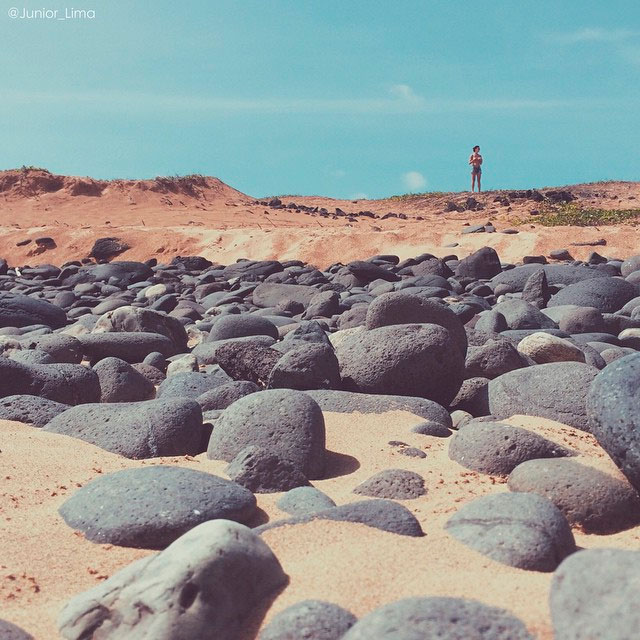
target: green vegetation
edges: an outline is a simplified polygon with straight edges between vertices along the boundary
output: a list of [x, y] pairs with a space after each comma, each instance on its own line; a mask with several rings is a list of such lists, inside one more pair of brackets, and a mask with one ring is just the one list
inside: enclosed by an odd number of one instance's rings
[[31, 171], [43, 171], [49, 174], [48, 170], [44, 168], [31, 165], [21, 165], [23, 166], [19, 169], [24, 173]]
[[409, 193], [398, 195], [394, 195], [387, 198], [386, 199], [393, 201], [405, 202], [415, 200], [428, 198], [439, 197], [445, 195], [445, 192], [436, 192]]
[[533, 223], [545, 226], [595, 226], [621, 224], [640, 224], [640, 209], [615, 209], [583, 208], [574, 203], [568, 203], [559, 206], [543, 208], [539, 214], [516, 222], [521, 223]]

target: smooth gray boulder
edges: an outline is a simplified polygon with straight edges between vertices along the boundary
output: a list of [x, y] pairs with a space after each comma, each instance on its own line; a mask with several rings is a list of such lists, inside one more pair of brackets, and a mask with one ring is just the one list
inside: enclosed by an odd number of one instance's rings
[[449, 457], [466, 468], [483, 473], [493, 475], [506, 476], [524, 461], [542, 458], [553, 458], [571, 456], [573, 452], [529, 430], [495, 421], [489, 422], [474, 421], [461, 427], [449, 441]]
[[106, 332], [93, 334], [81, 334], [76, 337], [81, 344], [84, 356], [90, 360], [92, 364], [106, 357], [116, 357], [132, 364], [142, 362], [146, 356], [153, 352], [159, 352], [166, 357], [174, 355], [178, 352], [170, 339], [165, 336], [156, 333], [136, 332], [122, 332], [118, 333]]
[[427, 398], [445, 406], [454, 398], [462, 383], [464, 370], [464, 359], [450, 332], [439, 325], [431, 324], [405, 324], [401, 325], [386, 326], [354, 334], [345, 338], [336, 348], [344, 389], [352, 392], [414, 396]]
[[466, 355], [467, 347], [467, 336], [462, 323], [453, 311], [447, 306], [427, 298], [399, 291], [380, 295], [368, 306], [365, 325], [368, 330], [375, 329], [380, 327], [404, 324], [419, 324], [426, 323], [440, 325], [450, 332], [455, 343]]
[[228, 520], [215, 520], [198, 525], [179, 538], [161, 553], [143, 558], [126, 567], [95, 587], [73, 598], [60, 613], [58, 623], [61, 636], [67, 640], [85, 640], [98, 636], [104, 640], [178, 640], [202, 640], [206, 638], [238, 640], [243, 621], [253, 609], [286, 583], [287, 577], [276, 557], [260, 537], [243, 525]]
[[16, 395], [33, 395], [69, 405], [77, 405], [83, 403], [98, 402], [100, 398], [100, 389], [98, 377], [94, 371], [82, 365], [64, 363], [29, 365], [5, 358], [0, 357], [0, 397]]
[[465, 504], [446, 522], [445, 529], [460, 542], [500, 563], [523, 569], [547, 572], [553, 571], [564, 558], [575, 551], [575, 542], [569, 524], [560, 510], [548, 499], [529, 493], [501, 493], [482, 496]]
[[432, 597], [424, 598], [414, 597], [396, 601], [378, 608], [361, 619], [343, 636], [342, 640], [467, 640], [534, 640], [522, 622], [506, 610], [489, 606], [473, 600], [445, 597]]
[[65, 404], [53, 401], [43, 397], [22, 394], [9, 396], [0, 399], [0, 419], [18, 421], [38, 427], [43, 427], [56, 416], [70, 408], [70, 405]]
[[253, 393], [238, 400], [226, 409], [217, 420], [208, 445], [207, 454], [209, 458], [231, 461], [247, 446], [254, 445], [291, 463], [310, 480], [322, 477], [325, 465], [325, 425], [321, 409], [309, 395], [300, 391], [278, 389]]
[[552, 579], [549, 600], [555, 640], [629, 640], [636, 637], [640, 622], [640, 610], [638, 603], [640, 596], [640, 552], [632, 550], [610, 549], [590, 549], [580, 551], [567, 558], [558, 568]]
[[488, 387], [488, 397], [490, 413], [500, 419], [507, 418], [513, 415], [537, 416], [552, 419], [585, 431], [590, 431], [586, 405], [587, 397], [592, 382], [598, 373], [597, 369], [586, 364], [575, 362], [562, 362], [537, 365], [509, 372], [490, 381]]
[[269, 320], [260, 316], [247, 314], [230, 314], [219, 317], [215, 322], [206, 339], [207, 342], [213, 342], [221, 340], [260, 335], [265, 335], [274, 339], [278, 339], [278, 328]]
[[259, 533], [282, 526], [302, 524], [318, 519], [359, 523], [388, 532], [413, 537], [420, 537], [424, 535], [420, 523], [408, 509], [399, 503], [389, 499], [370, 499], [362, 501], [354, 502], [305, 515], [274, 521], [257, 527], [255, 531]]
[[535, 272], [543, 268], [549, 285], [557, 285], [559, 284], [568, 285], [585, 280], [606, 277], [606, 274], [592, 268], [585, 266], [563, 265], [550, 265], [528, 264], [511, 269], [498, 274], [492, 278], [491, 282], [494, 286], [500, 284], [509, 286], [512, 290], [517, 292], [523, 290], [529, 277]]
[[100, 402], [132, 402], [152, 399], [155, 395], [155, 385], [125, 361], [117, 358], [109, 357], [99, 361], [93, 368], [99, 379], [101, 392]]
[[204, 431], [200, 406], [194, 400], [183, 398], [172, 398], [137, 402], [93, 404], [86, 404], [73, 407], [55, 417], [44, 427], [45, 431], [71, 436], [131, 459], [141, 459], [165, 456], [196, 455], [204, 450]]
[[24, 327], [41, 324], [54, 329], [64, 327], [67, 323], [66, 313], [63, 309], [44, 300], [25, 295], [6, 292], [0, 292], [0, 327]]
[[607, 312], [611, 313], [619, 310], [628, 302], [639, 295], [640, 290], [637, 286], [617, 277], [605, 277], [579, 282], [565, 287], [552, 297], [547, 306], [551, 307], [562, 305], [576, 305], [582, 307], [592, 307], [601, 312]]
[[379, 394], [369, 394], [335, 390], [313, 390], [305, 392], [316, 401], [323, 411], [341, 413], [350, 413], [355, 412], [369, 414], [379, 414], [391, 411], [405, 411], [440, 424], [448, 428], [452, 427], [450, 413], [438, 403], [422, 398], [407, 396]]
[[331, 508], [336, 506], [335, 502], [328, 496], [317, 488], [310, 486], [304, 486], [292, 489], [284, 493], [277, 502], [276, 505], [279, 509], [294, 516], [306, 515]]
[[149, 549], [162, 549], [194, 527], [209, 520], [223, 519], [247, 523], [256, 511], [256, 498], [250, 491], [235, 483], [208, 473], [180, 467], [160, 465], [140, 468], [126, 469], [100, 476], [80, 488], [60, 506], [59, 513], [70, 527], [83, 532], [85, 538], [94, 542]]
[[580, 464], [577, 460], [565, 459], [532, 459], [519, 464], [509, 475], [508, 486], [511, 491], [535, 493], [549, 499], [563, 512], [569, 523], [581, 527], [584, 531], [603, 534], [616, 532], [640, 524], [640, 498], [634, 488], [626, 481], [594, 468]]
[[386, 469], [375, 474], [354, 488], [353, 492], [359, 495], [370, 497], [403, 500], [412, 499], [420, 497], [427, 493], [424, 478], [418, 474], [412, 471], [401, 469]]
[[598, 374], [590, 388], [586, 404], [589, 420], [590, 431], [636, 489], [640, 491], [640, 352], [614, 360]]
[[349, 629], [357, 622], [357, 618], [350, 612], [332, 603], [316, 600], [306, 600], [297, 603], [287, 608], [275, 616], [271, 621], [259, 634], [258, 640], [340, 640]]
[[92, 330], [92, 334], [116, 332], [149, 333], [163, 335], [173, 344], [174, 353], [183, 353], [187, 351], [187, 336], [185, 328], [179, 320], [163, 312], [140, 307], [124, 306], [106, 313], [99, 318]]

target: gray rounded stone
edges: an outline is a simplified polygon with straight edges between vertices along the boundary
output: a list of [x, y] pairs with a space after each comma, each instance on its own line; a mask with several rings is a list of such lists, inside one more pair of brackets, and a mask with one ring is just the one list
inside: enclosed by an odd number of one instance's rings
[[249, 381], [231, 381], [211, 389], [196, 397], [196, 400], [200, 405], [203, 411], [220, 410], [225, 409], [239, 399], [247, 395], [260, 391], [260, 387], [254, 383]]
[[353, 392], [424, 397], [446, 406], [454, 398], [462, 383], [464, 367], [464, 360], [449, 331], [438, 325], [430, 324], [404, 324], [381, 327], [349, 336], [337, 346], [336, 352], [345, 389]]
[[86, 404], [71, 408], [55, 417], [44, 427], [45, 431], [72, 436], [128, 458], [137, 459], [183, 455], [197, 455], [204, 450], [204, 431], [202, 423], [202, 413], [199, 404], [191, 399], [174, 398], [168, 399], [124, 403]]
[[263, 335], [269, 336], [274, 339], [278, 339], [278, 328], [270, 321], [260, 316], [247, 314], [230, 314], [219, 317], [215, 322], [207, 338], [207, 342], [212, 342], [220, 340], [250, 336]]
[[176, 354], [176, 350], [172, 342], [165, 336], [155, 333], [133, 332], [125, 332], [117, 333], [105, 332], [107, 333], [81, 334], [76, 337], [82, 345], [83, 354], [93, 363], [107, 357], [116, 357], [132, 364], [142, 362], [146, 356], [153, 352], [161, 352], [166, 358]]
[[82, 361], [83, 350], [81, 344], [75, 337], [62, 334], [47, 335], [25, 338], [20, 341], [23, 349], [33, 349], [45, 352], [52, 358], [54, 362], [78, 364]]
[[305, 600], [289, 607], [275, 616], [259, 635], [257, 640], [340, 640], [349, 629], [357, 622], [357, 618], [348, 611], [334, 604], [317, 600]]
[[586, 400], [592, 382], [598, 373], [597, 369], [586, 364], [575, 362], [562, 362], [537, 365], [509, 372], [490, 381], [488, 386], [489, 412], [500, 420], [515, 415], [537, 416], [554, 420], [589, 432], [589, 421], [587, 417]]
[[262, 283], [257, 286], [253, 292], [252, 297], [254, 305], [258, 307], [265, 308], [275, 307], [280, 302], [287, 300], [295, 302], [307, 307], [313, 297], [318, 293], [318, 289], [309, 286], [289, 284], [269, 283]]
[[461, 260], [456, 267], [455, 272], [456, 276], [467, 277], [475, 279], [489, 279], [501, 273], [501, 265], [499, 257], [495, 250], [490, 247], [483, 247]]
[[119, 333], [124, 332], [151, 334], [158, 334], [166, 337], [172, 345], [172, 353], [167, 354], [161, 349], [156, 349], [166, 355], [172, 355], [186, 352], [188, 339], [185, 328], [179, 320], [163, 312], [153, 310], [140, 307], [124, 306], [106, 313], [100, 317], [93, 328], [92, 333], [113, 332]]
[[491, 475], [506, 476], [524, 461], [542, 458], [553, 458], [571, 456], [573, 452], [526, 429], [497, 422], [481, 422], [475, 421], [460, 428], [449, 443], [449, 458], [469, 469]]
[[159, 465], [118, 471], [98, 477], [79, 489], [60, 506], [59, 512], [70, 527], [82, 531], [87, 539], [97, 543], [107, 543], [123, 546], [152, 549], [162, 549], [192, 528], [208, 520], [225, 519], [245, 523], [255, 514], [256, 498], [250, 491], [235, 483], [208, 473], [180, 467]]
[[242, 524], [226, 520], [214, 520], [197, 525], [160, 553], [145, 557], [129, 565], [93, 588], [75, 597], [65, 605], [58, 618], [59, 633], [67, 640], [86, 640], [97, 635], [104, 640], [184, 640], [202, 640], [206, 638], [238, 640], [244, 620], [259, 606], [266, 604], [276, 591], [287, 583], [287, 577], [274, 554], [259, 536]]
[[64, 327], [67, 323], [67, 318], [63, 309], [44, 300], [20, 294], [1, 292], [0, 297], [0, 327], [24, 327], [41, 324], [54, 329]]
[[505, 271], [493, 277], [491, 281], [493, 285], [501, 284], [510, 286], [512, 291], [522, 291], [529, 277], [536, 271], [543, 269], [547, 278], [548, 284], [553, 285], [563, 284], [568, 285], [585, 280], [604, 277], [606, 275], [592, 268], [585, 266], [563, 265], [549, 265], [529, 264]]
[[0, 640], [34, 640], [33, 636], [21, 628], [5, 620], [0, 620]]
[[344, 635], [342, 640], [425, 640], [429, 639], [456, 640], [533, 640], [533, 636], [528, 633], [524, 624], [506, 610], [488, 606], [476, 601], [458, 598], [440, 597], [420, 598], [416, 597], [401, 600], [382, 606], [365, 616]]
[[610, 456], [636, 489], [640, 491], [640, 354], [635, 353], [615, 360], [601, 371], [595, 379], [588, 393], [587, 408], [591, 431], [602, 447]]
[[157, 390], [157, 398], [191, 398], [195, 399], [207, 392], [234, 381], [219, 367], [214, 364], [214, 370], [208, 373], [202, 372], [183, 372], [175, 374], [165, 379], [159, 386]]
[[240, 451], [234, 458], [225, 470], [230, 479], [253, 492], [258, 493], [271, 493], [284, 491], [308, 485], [308, 480], [295, 464], [255, 445], [249, 445]]
[[529, 460], [517, 466], [511, 473], [508, 480], [508, 486], [511, 491], [535, 493], [551, 500], [564, 514], [570, 524], [579, 526], [587, 532], [602, 533], [613, 533], [634, 526], [640, 522], [640, 498], [632, 486], [625, 481], [598, 470], [567, 459], [549, 459], [545, 460]]
[[620, 549], [588, 549], [574, 554], [562, 562], [553, 576], [549, 599], [555, 640], [629, 640], [636, 637], [640, 626], [640, 610], [638, 603], [640, 596], [640, 552]]
[[531, 365], [531, 361], [524, 356], [509, 342], [505, 340], [496, 340], [490, 339], [484, 345], [477, 347], [470, 347], [465, 362], [465, 378], [483, 378], [492, 379], [511, 371]]
[[259, 533], [282, 526], [306, 523], [318, 519], [359, 523], [388, 532], [413, 537], [420, 537], [424, 535], [419, 522], [409, 510], [398, 502], [386, 499], [367, 499], [369, 500], [355, 502], [301, 516], [270, 522], [255, 529]]
[[427, 420], [416, 425], [411, 428], [411, 432], [429, 436], [444, 438], [451, 436], [452, 432], [449, 428], [445, 427], [441, 424]]
[[340, 386], [340, 372], [338, 360], [331, 345], [323, 344], [303, 343], [298, 347], [287, 351], [275, 364], [269, 374], [267, 385], [270, 388], [286, 388], [302, 390], [319, 389], [332, 389]]
[[379, 296], [368, 306], [365, 325], [368, 330], [375, 329], [380, 327], [404, 324], [417, 324], [426, 323], [440, 325], [449, 331], [455, 343], [465, 355], [467, 350], [467, 337], [463, 325], [454, 312], [445, 305], [423, 297], [402, 292], [391, 292]]
[[15, 395], [33, 395], [69, 405], [100, 401], [100, 389], [98, 377], [95, 372], [81, 365], [63, 363], [35, 365], [27, 365], [5, 358], [0, 358], [0, 397]]
[[295, 516], [307, 515], [335, 507], [335, 502], [328, 496], [317, 488], [310, 486], [305, 486], [292, 489], [288, 491], [277, 501], [276, 506], [281, 510]]
[[514, 299], [508, 299], [496, 305], [492, 311], [499, 313], [504, 317], [509, 328], [513, 330], [524, 329], [550, 329], [557, 328], [556, 323], [548, 316], [543, 313], [536, 307], [524, 300]]
[[442, 425], [447, 428], [451, 427], [451, 417], [447, 410], [435, 402], [422, 398], [403, 396], [379, 394], [368, 394], [334, 390], [314, 390], [305, 392], [317, 402], [323, 411], [342, 413], [349, 413], [356, 412], [368, 414], [379, 414], [397, 410], [409, 412]]
[[38, 427], [43, 427], [56, 416], [71, 407], [69, 405], [53, 401], [46, 398], [32, 395], [13, 395], [4, 397], [0, 401], [0, 419], [18, 421]]
[[500, 493], [477, 498], [466, 504], [446, 522], [445, 529], [462, 543], [500, 563], [523, 569], [548, 572], [553, 571], [564, 558], [575, 551], [575, 542], [569, 524], [560, 510], [548, 499], [529, 493]]
[[402, 469], [386, 469], [375, 474], [357, 486], [353, 491], [356, 494], [369, 497], [393, 499], [400, 499], [404, 500], [417, 498], [426, 494], [427, 491], [423, 477], [414, 472]]
[[583, 281], [567, 286], [554, 295], [549, 302], [549, 307], [572, 304], [582, 307], [592, 307], [602, 312], [614, 312], [620, 309], [628, 302], [639, 295], [640, 291], [638, 287], [620, 278], [610, 277], [604, 277]]
[[99, 361], [93, 368], [99, 379], [101, 391], [101, 402], [131, 402], [152, 399], [155, 395], [155, 388], [152, 382], [126, 362], [117, 358], [109, 357]]
[[247, 446], [255, 445], [292, 463], [309, 479], [316, 479], [323, 476], [325, 463], [325, 426], [321, 409], [315, 401], [304, 392], [289, 390], [269, 390], [248, 395], [238, 400], [225, 410], [217, 421], [209, 442], [207, 453], [209, 458], [230, 461]]

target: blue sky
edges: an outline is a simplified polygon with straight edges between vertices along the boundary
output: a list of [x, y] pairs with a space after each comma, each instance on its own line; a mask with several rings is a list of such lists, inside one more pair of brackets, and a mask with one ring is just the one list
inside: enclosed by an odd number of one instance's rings
[[[0, 67], [0, 169], [37, 164], [58, 173], [110, 178], [141, 178], [197, 172], [216, 176], [250, 195], [297, 194], [343, 197], [376, 197], [407, 192], [468, 189], [468, 155], [473, 144], [480, 144], [485, 158], [483, 188], [519, 188], [611, 179], [638, 180], [640, 136], [640, 4], [635, 0], [534, 0], [214, 0], [206, 1], [78, 0], [66, 2], [3, 0], [0, 18], [3, 63]], [[64, 17], [66, 8], [95, 10], [95, 18], [57, 19], [8, 17], [10, 7], [18, 10], [55, 9]]]

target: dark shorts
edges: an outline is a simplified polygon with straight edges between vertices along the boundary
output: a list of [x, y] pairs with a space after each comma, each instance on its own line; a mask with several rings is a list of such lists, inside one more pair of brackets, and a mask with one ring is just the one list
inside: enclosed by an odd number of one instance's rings
[[474, 167], [476, 166], [472, 167], [472, 172], [471, 170], [472, 175], [479, 175], [483, 172], [482, 171], [481, 167]]

